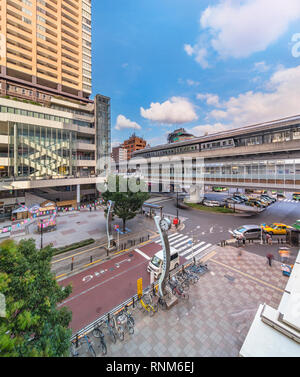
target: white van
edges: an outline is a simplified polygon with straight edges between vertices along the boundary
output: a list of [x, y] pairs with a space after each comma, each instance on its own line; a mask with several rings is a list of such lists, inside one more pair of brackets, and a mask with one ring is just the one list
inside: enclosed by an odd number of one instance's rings
[[[147, 270], [149, 273], [153, 272], [155, 279], [159, 278], [162, 272], [163, 262], [163, 250], [160, 250], [155, 254], [149, 262], [149, 264]], [[170, 246], [170, 255], [171, 253], [170, 262], [170, 270], [174, 270], [173, 269], [178, 267], [179, 265], [179, 255], [178, 251], [174, 248]]]

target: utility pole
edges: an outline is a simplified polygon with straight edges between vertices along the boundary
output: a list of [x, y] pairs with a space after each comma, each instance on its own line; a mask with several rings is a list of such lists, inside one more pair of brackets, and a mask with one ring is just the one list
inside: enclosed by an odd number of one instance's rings
[[41, 250], [43, 247], [43, 221], [44, 220], [40, 219], [41, 227]]

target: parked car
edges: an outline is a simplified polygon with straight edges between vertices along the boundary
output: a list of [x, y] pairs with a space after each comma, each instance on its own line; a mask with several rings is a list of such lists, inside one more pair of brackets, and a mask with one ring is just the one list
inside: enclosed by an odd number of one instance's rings
[[268, 200], [269, 200], [273, 203], [277, 202], [276, 201], [276, 198], [273, 197], [266, 194], [262, 194], [261, 197], [266, 198]]
[[203, 205], [211, 207], [218, 207], [220, 206], [220, 202], [217, 201], [204, 199], [202, 203], [203, 203]]
[[294, 228], [298, 230], [300, 230], [300, 219], [296, 221], [292, 226]]
[[234, 193], [233, 198], [236, 198], [243, 202], [248, 201], [248, 197], [242, 194], [235, 194]]
[[232, 203], [239, 204], [243, 203], [243, 200], [233, 197], [229, 198], [226, 198], [224, 201], [227, 203]]
[[300, 192], [295, 192], [297, 193], [293, 193], [293, 200], [295, 200], [300, 201]]
[[270, 200], [268, 200], [265, 198], [259, 197], [261, 198], [256, 199], [266, 206], [269, 206], [271, 204]]
[[287, 233], [287, 229], [292, 229], [292, 227], [285, 224], [278, 223], [274, 223], [269, 225], [265, 224], [262, 224], [262, 228], [264, 232], [274, 235], [284, 235]]
[[261, 233], [262, 231], [260, 226], [256, 225], [244, 225], [236, 229], [232, 232], [233, 237], [238, 239], [243, 237], [246, 239], [258, 239], [261, 237]]
[[248, 203], [249, 202], [252, 203], [256, 206], [260, 208], [264, 208], [267, 207], [267, 204], [261, 202], [260, 200], [256, 199], [249, 199]]

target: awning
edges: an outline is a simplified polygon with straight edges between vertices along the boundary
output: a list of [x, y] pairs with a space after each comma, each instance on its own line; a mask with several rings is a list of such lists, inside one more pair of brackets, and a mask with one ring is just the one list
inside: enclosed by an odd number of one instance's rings
[[27, 207], [25, 206], [21, 206], [23, 207], [20, 207], [12, 211], [12, 213], [20, 213], [27, 212], [29, 211]]
[[66, 201], [56, 202], [57, 207], [73, 206], [73, 207], [77, 206], [77, 204], [76, 200], [68, 200], [70, 201]]

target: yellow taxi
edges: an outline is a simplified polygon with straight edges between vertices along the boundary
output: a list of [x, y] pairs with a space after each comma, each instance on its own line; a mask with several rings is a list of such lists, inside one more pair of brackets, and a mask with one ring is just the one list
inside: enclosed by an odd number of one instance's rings
[[278, 235], [283, 235], [287, 233], [287, 229], [291, 229], [292, 227], [285, 224], [278, 223], [274, 223], [269, 225], [265, 224], [261, 224], [263, 225], [261, 226], [264, 232], [271, 234]]

